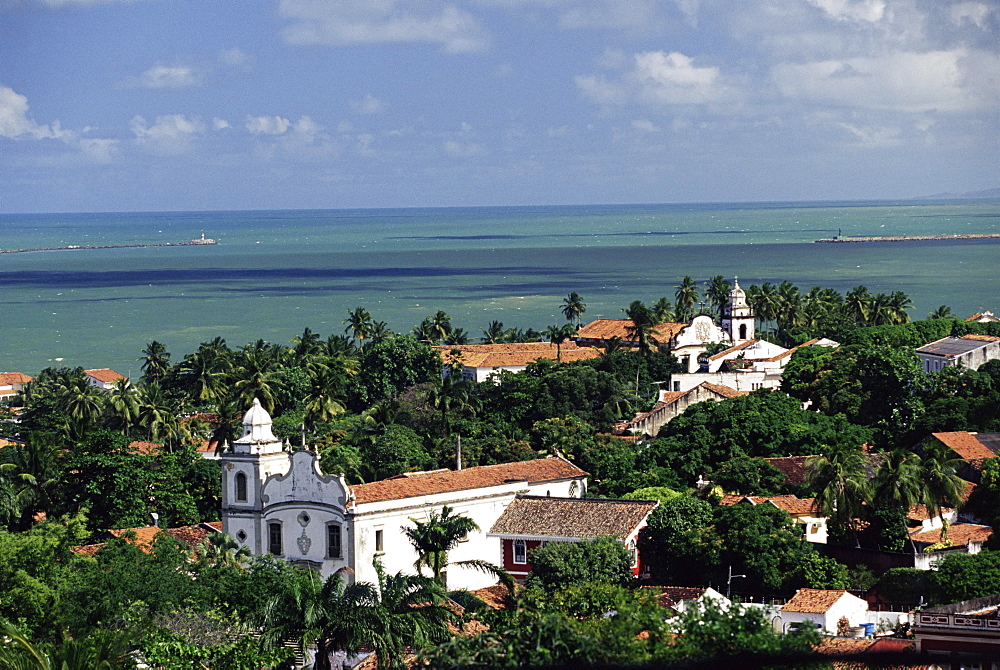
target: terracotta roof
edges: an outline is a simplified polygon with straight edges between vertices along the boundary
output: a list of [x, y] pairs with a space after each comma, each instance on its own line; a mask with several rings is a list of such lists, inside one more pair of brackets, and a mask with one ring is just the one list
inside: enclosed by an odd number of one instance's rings
[[[927, 505], [923, 504], [911, 506], [906, 517], [911, 520], [920, 522], [928, 520], [932, 518], [928, 510]], [[946, 515], [953, 513], [955, 510], [952, 508], [945, 507], [941, 509], [941, 514]], [[939, 515], [934, 515], [933, 518], [938, 518]]]
[[17, 372], [8, 372], [6, 373], [0, 373], [0, 385], [8, 385], [28, 383], [34, 381], [33, 378], [23, 373]]
[[145, 527], [122, 529], [113, 529], [109, 531], [114, 537], [121, 538], [128, 533], [135, 533], [134, 541], [140, 546], [145, 547], [150, 546], [155, 538], [163, 529], [156, 526], [149, 526]]
[[[515, 603], [507, 587], [499, 584], [470, 591], [470, 593], [477, 597], [493, 609], [502, 610], [506, 610], [513, 609]], [[521, 588], [517, 584], [515, 588]]]
[[726, 506], [734, 505], [746, 500], [756, 505], [770, 503], [792, 515], [811, 515], [820, 514], [816, 506], [815, 498], [805, 498], [801, 499], [794, 495], [770, 496], [754, 496], [734, 495], [730, 494], [723, 497], [719, 505]]
[[[477, 368], [493, 368], [523, 366], [541, 359], [560, 360], [560, 348], [549, 342], [529, 342], [523, 343], [443, 346], [435, 346], [443, 362], [447, 363], [455, 359], [451, 352], [458, 350], [457, 360], [466, 367]], [[567, 341], [561, 345], [561, 362], [568, 362], [591, 359], [601, 356], [601, 351], [592, 347], [579, 347], [574, 341]]]
[[804, 485], [808, 469], [805, 462], [813, 456], [789, 456], [787, 457], [780, 457], [764, 458], [767, 462], [786, 476], [788, 485]]
[[704, 587], [691, 587], [665, 586], [659, 588], [659, 594], [657, 598], [657, 602], [664, 607], [675, 608], [681, 601], [688, 600], [695, 600], [702, 597], [708, 589]]
[[834, 590], [802, 588], [797, 591], [795, 595], [779, 609], [783, 611], [805, 613], [825, 613], [842, 597], [849, 592], [845, 590]]
[[0, 389], [0, 397], [11, 397], [16, 396], [18, 392], [11, 389]]
[[111, 383], [128, 378], [110, 369], [104, 368], [106, 369], [97, 369], [85, 370], [84, 374], [105, 383]]
[[980, 442], [975, 435], [964, 431], [957, 431], [955, 432], [946, 432], [932, 433], [932, 436], [944, 444], [957, 454], [961, 459], [990, 458], [995, 457], [996, 454]]
[[1000, 321], [1000, 319], [994, 316], [992, 312], [988, 311], [980, 312], [973, 315], [963, 320], [969, 322], [978, 321], [981, 319], [992, 322], [993, 321]]
[[978, 334], [968, 334], [961, 336], [961, 339], [980, 341], [987, 342], [991, 342], [1000, 341], [1000, 337]]
[[159, 453], [162, 448], [162, 444], [146, 441], [134, 441], [128, 444], [129, 450], [133, 453], [148, 455]]
[[812, 339], [792, 348], [765, 360], [767, 362], [771, 362], [780, 360], [783, 358], [790, 356], [801, 347], [811, 346], [819, 341], [818, 339]]
[[[633, 341], [633, 337], [628, 333], [628, 328], [634, 324], [630, 319], [597, 319], [579, 329], [576, 339], [601, 340], [607, 340], [616, 337], [625, 342]], [[657, 342], [666, 343], [689, 323], [665, 322], [657, 325], [653, 329], [658, 333], [652, 336]]]
[[568, 461], [559, 457], [549, 457], [541, 459], [492, 465], [470, 467], [459, 471], [443, 470], [428, 472], [410, 473], [389, 479], [350, 487], [357, 504], [376, 502], [501, 485], [518, 481], [536, 483], [582, 477], [588, 474]]
[[703, 382], [699, 385], [727, 398], [734, 398], [749, 395], [750, 392], [746, 391], [738, 391], [728, 386], [707, 382]]
[[[948, 527], [947, 538], [953, 546], [967, 545], [971, 542], [985, 542], [993, 535], [993, 529], [988, 526], [973, 524], [957, 523]], [[910, 536], [913, 541], [931, 544], [942, 542], [942, 528], [912, 533]]]
[[624, 541], [640, 526], [658, 505], [658, 501], [641, 501], [544, 497], [524, 496], [513, 500], [490, 530], [490, 535], [575, 538], [592, 538], [611, 536]]
[[[108, 532], [116, 538], [124, 537], [128, 533], [135, 533], [134, 542], [145, 550], [149, 549], [159, 534], [165, 532], [175, 537], [191, 549], [195, 548], [211, 534], [215, 532], [222, 532], [222, 521], [216, 521], [166, 529], [153, 526], [123, 529], [113, 529]], [[108, 544], [103, 542], [87, 545], [72, 547], [71, 551], [78, 554], [92, 556]]]

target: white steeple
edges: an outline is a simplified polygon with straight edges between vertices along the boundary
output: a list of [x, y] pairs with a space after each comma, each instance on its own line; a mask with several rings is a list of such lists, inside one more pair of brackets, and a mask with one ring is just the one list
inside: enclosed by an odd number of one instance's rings
[[233, 451], [237, 453], [272, 453], [282, 451], [282, 442], [272, 434], [272, 420], [269, 414], [263, 407], [258, 399], [254, 398], [252, 406], [246, 413], [243, 420], [243, 435], [232, 443]]
[[743, 343], [754, 338], [755, 318], [747, 301], [745, 291], [738, 285], [738, 277], [734, 277], [734, 284], [729, 296], [729, 302], [724, 307], [721, 326], [729, 335], [734, 345]]

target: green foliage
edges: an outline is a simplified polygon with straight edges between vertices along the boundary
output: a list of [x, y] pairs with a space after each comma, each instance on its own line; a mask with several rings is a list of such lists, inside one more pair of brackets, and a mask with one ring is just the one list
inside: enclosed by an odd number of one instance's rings
[[550, 590], [587, 583], [623, 584], [632, 578], [632, 556], [622, 543], [609, 537], [577, 542], [550, 542], [530, 552], [528, 559], [532, 566], [532, 570], [526, 582], [528, 586]]
[[938, 563], [937, 570], [932, 573], [932, 579], [937, 588], [937, 597], [944, 603], [956, 602], [1000, 593], [1000, 552], [985, 549], [976, 554], [953, 554], [946, 557]]
[[409, 335], [396, 335], [385, 340], [367, 345], [364, 350], [359, 373], [350, 381], [349, 392], [352, 404], [356, 409], [380, 402], [393, 399], [409, 386], [434, 380], [441, 376], [441, 364], [439, 356], [430, 346]]
[[787, 479], [785, 475], [765, 460], [761, 458], [751, 458], [743, 456], [738, 456], [722, 464], [713, 476], [713, 481], [729, 493], [737, 493], [745, 495], [774, 495], [778, 493]]
[[917, 604], [923, 599], [925, 603], [939, 602], [936, 593], [936, 586], [932, 580], [934, 572], [909, 568], [891, 568], [880, 577], [875, 587], [881, 599], [892, 603]]
[[682, 496], [684, 494], [675, 490], [662, 486], [653, 486], [649, 487], [643, 487], [622, 495], [622, 499], [631, 500], [658, 500], [662, 502], [666, 502]]
[[800, 562], [797, 568], [806, 587], [820, 589], [844, 589], [853, 588], [851, 576], [847, 567], [832, 558], [821, 555], [815, 552], [803, 552], [800, 557]]
[[676, 585], [697, 585], [702, 583], [704, 576], [719, 565], [719, 540], [711, 526], [714, 520], [712, 505], [702, 500], [684, 495], [662, 502], [648, 518], [647, 526], [640, 531], [639, 549], [644, 565], [648, 567], [656, 583]]

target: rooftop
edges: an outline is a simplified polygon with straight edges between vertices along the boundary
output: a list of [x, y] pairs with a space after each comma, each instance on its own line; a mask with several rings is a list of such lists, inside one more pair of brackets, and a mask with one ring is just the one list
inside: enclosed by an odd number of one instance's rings
[[816, 504], [815, 498], [805, 498], [801, 499], [794, 495], [768, 496], [725, 495], [719, 505], [725, 506], [737, 504], [745, 500], [756, 505], [770, 503], [792, 515], [802, 515], [819, 514]]
[[[559, 347], [549, 342], [532, 342], [524, 343], [441, 346], [435, 346], [442, 360], [446, 364], [456, 359], [465, 367], [478, 368], [494, 368], [524, 366], [541, 359], [558, 360], [568, 362], [591, 359], [601, 356], [601, 351], [591, 347], [579, 347], [574, 341], [567, 341]], [[451, 354], [456, 350], [460, 352], [456, 357]]]
[[454, 492], [518, 482], [535, 483], [585, 477], [587, 473], [563, 458], [557, 457], [549, 457], [540, 459], [494, 465], [476, 466], [457, 471], [439, 470], [429, 472], [407, 473], [393, 478], [350, 487], [355, 497], [356, 504], [379, 502], [419, 496]]
[[804, 485], [808, 469], [806, 465], [808, 459], [814, 456], [789, 456], [787, 457], [779, 457], [765, 458], [764, 460], [781, 472], [786, 476], [788, 485]]
[[[918, 354], [937, 356], [951, 358], [972, 352], [1000, 339], [986, 336], [966, 336], [962, 337], [946, 337], [935, 341], [916, 349]], [[986, 338], [985, 340], [979, 338]]]
[[[634, 323], [628, 319], [597, 319], [579, 329], [577, 339], [600, 340], [608, 340], [614, 338], [618, 338], [625, 342], [633, 341], [633, 336], [629, 334], [628, 329]], [[652, 337], [658, 342], [666, 343], [688, 324], [675, 322], [664, 322], [653, 327], [656, 332]]]
[[797, 591], [795, 595], [781, 607], [779, 611], [806, 613], [825, 613], [839, 601], [844, 595], [848, 595], [847, 590], [835, 590], [802, 588]]
[[107, 383], [111, 383], [126, 379], [128, 378], [110, 369], [105, 368], [103, 369], [95, 369], [85, 370], [84, 374], [101, 382]]
[[703, 597], [708, 589], [705, 587], [693, 587], [665, 586], [658, 588], [659, 594], [657, 598], [658, 603], [664, 607], [675, 608], [681, 601], [694, 600]]
[[[947, 538], [952, 546], [963, 546], [968, 544], [986, 542], [993, 535], [993, 529], [989, 526], [964, 523], [957, 523], [951, 525], [947, 530]], [[915, 542], [934, 544], [942, 542], [942, 527], [930, 530], [911, 533], [910, 538]]]
[[524, 496], [515, 498], [489, 531], [490, 535], [514, 536], [580, 538], [592, 538], [611, 536], [624, 541], [639, 527], [643, 524], [648, 516], [658, 505], [658, 501], [641, 501], [543, 497]]
[[16, 384], [25, 384], [34, 381], [32, 377], [23, 373], [17, 372], [7, 372], [3, 373], [0, 373], [0, 386], [4, 386]]
[[976, 434], [964, 431], [956, 431], [954, 432], [946, 432], [932, 433], [932, 436], [948, 447], [961, 458], [967, 460], [981, 458], [991, 458], [997, 455], [979, 440]]

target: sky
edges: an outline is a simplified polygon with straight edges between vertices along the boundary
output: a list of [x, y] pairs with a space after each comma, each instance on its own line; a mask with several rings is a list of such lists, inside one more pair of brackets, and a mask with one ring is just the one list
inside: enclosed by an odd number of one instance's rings
[[0, 0], [0, 213], [585, 204], [885, 199], [1000, 187], [1000, 0], [163, 0]]

